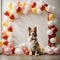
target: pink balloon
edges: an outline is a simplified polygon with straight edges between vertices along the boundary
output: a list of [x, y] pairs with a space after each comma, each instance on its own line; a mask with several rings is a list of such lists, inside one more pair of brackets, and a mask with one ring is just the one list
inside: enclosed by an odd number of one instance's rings
[[55, 54], [60, 54], [60, 49], [58, 47], [54, 49]]
[[4, 54], [8, 55], [12, 55], [12, 52], [10, 48], [8, 47], [7, 46], [4, 50]]
[[12, 43], [8, 43], [8, 47], [13, 47], [13, 44]]
[[4, 53], [4, 49], [7, 47], [4, 45], [2, 47], [3, 54]]
[[52, 49], [48, 49], [47, 52], [49, 54], [54, 54], [54, 51]]

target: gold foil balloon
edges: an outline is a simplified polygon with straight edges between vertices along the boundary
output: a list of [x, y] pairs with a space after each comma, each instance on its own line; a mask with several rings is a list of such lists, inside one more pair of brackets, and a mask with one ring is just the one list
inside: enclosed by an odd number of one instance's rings
[[53, 20], [55, 18], [55, 14], [51, 13], [49, 15], [49, 20]]
[[8, 6], [8, 10], [11, 15], [12, 12], [12, 3], [9, 3]]
[[4, 21], [2, 22], [2, 26], [8, 26], [8, 22]]
[[32, 8], [32, 13], [36, 14], [37, 13], [37, 9], [36, 8]]
[[2, 40], [1, 39], [0, 42], [0, 48], [3, 44]]
[[28, 4], [26, 2], [22, 2], [21, 5], [23, 7], [24, 7]]

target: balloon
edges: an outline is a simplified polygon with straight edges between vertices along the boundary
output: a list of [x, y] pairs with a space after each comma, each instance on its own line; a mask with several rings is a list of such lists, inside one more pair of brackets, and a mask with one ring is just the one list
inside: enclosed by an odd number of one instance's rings
[[7, 29], [6, 25], [5, 27], [4, 25], [2, 28], [2, 31], [6, 31]]
[[20, 48], [16, 48], [15, 50], [15, 54], [23, 54], [23, 52]]
[[52, 26], [48, 26], [49, 29], [55, 28], [55, 26], [53, 24]]
[[9, 37], [8, 40], [8, 42], [12, 43], [13, 42], [12, 37]]
[[4, 15], [9, 16], [10, 14], [7, 10], [4, 14]]
[[51, 29], [53, 30], [52, 31], [55, 33], [57, 32], [57, 28], [55, 27]]
[[8, 47], [7, 46], [4, 50], [4, 54], [8, 55], [12, 55], [12, 52], [10, 48]]
[[0, 48], [3, 44], [2, 40], [1, 39], [0, 42]]
[[50, 5], [47, 7], [47, 11], [50, 12], [54, 12], [55, 9], [56, 8]]
[[51, 34], [53, 35], [48, 35], [49, 40], [50, 39], [54, 37], [56, 37], [56, 33]]
[[26, 50], [25, 53], [27, 55], [29, 55], [29, 50]]
[[25, 55], [29, 55], [29, 51], [27, 47], [26, 47], [22, 48], [22, 49]]
[[4, 54], [4, 49], [8, 46], [4, 45], [3, 44], [2, 48]]
[[8, 21], [9, 20], [7, 16], [6, 15], [3, 19], [3, 21]]
[[29, 5], [26, 5], [25, 7], [25, 11], [26, 9], [27, 11], [30, 9]]
[[0, 55], [2, 52], [2, 47], [0, 47]]
[[35, 3], [37, 2], [32, 2], [31, 7], [31, 8], [35, 8], [37, 4]]
[[49, 6], [47, 5], [49, 4], [44, 4], [45, 7]]
[[13, 47], [14, 45], [12, 43], [8, 43], [8, 47]]
[[41, 11], [44, 11], [46, 9], [44, 5], [43, 4], [40, 8]]
[[36, 14], [37, 13], [37, 9], [36, 8], [32, 8], [32, 13]]
[[16, 13], [22, 12], [20, 11], [22, 10], [21, 7], [17, 7], [16, 9]]
[[25, 2], [21, 2], [21, 6], [24, 7], [28, 4]]
[[57, 47], [52, 46], [54, 47], [51, 47], [52, 50], [55, 51], [53, 50]]
[[56, 43], [56, 38], [51, 38], [50, 41], [52, 43]]
[[42, 0], [39, 2], [37, 3], [41, 5], [40, 6], [45, 4], [46, 3]]
[[12, 3], [9, 3], [8, 6], [10, 12], [12, 9]]
[[7, 28], [9, 32], [13, 32], [13, 30], [12, 26], [8, 26], [8, 28]]
[[4, 21], [2, 22], [2, 26], [8, 26], [8, 22]]
[[27, 14], [28, 12], [29, 11], [25, 10], [24, 9], [23, 14]]
[[32, 0], [28, 0], [27, 5], [28, 3], [28, 5], [32, 3]]
[[8, 37], [5, 33], [3, 36], [2, 34], [2, 38], [6, 40], [8, 39]]
[[54, 22], [55, 21], [49, 21], [48, 24], [48, 26], [52, 26], [55, 25]]
[[50, 46], [46, 46], [44, 52], [47, 53], [47, 50], [50, 49]]
[[55, 17], [56, 16], [52, 13], [50, 14], [49, 15], [49, 20], [53, 20]]
[[15, 48], [14, 47], [10, 47], [11, 51], [12, 49], [12, 54], [14, 54]]
[[37, 9], [37, 14], [41, 14], [43, 12], [39, 9]]
[[8, 41], [6, 40], [5, 40], [2, 42], [4, 43], [2, 44], [7, 46], [8, 45]]
[[54, 51], [52, 49], [48, 49], [47, 52], [49, 54], [54, 54]]
[[20, 44], [19, 43], [19, 48], [23, 48], [28, 46], [24, 43]]
[[47, 33], [48, 35], [52, 35], [53, 33], [53, 31], [52, 30], [48, 30]]
[[54, 49], [55, 54], [59, 54], [60, 53], [60, 49], [58, 47]]
[[12, 20], [9, 21], [14, 21], [15, 17], [13, 13], [9, 18]]

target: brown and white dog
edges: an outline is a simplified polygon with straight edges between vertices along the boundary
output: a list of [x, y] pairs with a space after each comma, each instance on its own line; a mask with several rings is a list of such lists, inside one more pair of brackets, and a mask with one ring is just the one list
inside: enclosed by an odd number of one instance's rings
[[35, 26], [34, 28], [28, 27], [29, 35], [29, 40], [28, 38], [29, 43], [30, 55], [41, 55], [42, 53], [38, 42], [37, 35], [37, 28]]

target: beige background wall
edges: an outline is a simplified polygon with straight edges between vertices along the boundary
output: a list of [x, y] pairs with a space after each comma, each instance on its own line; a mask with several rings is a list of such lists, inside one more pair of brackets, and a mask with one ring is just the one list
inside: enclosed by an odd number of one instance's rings
[[[41, 15], [25, 15], [24, 17], [24, 15], [19, 18], [20, 19], [15, 20], [14, 24], [13, 22], [14, 32], [13, 33], [18, 44], [23, 43], [21, 42], [29, 43], [27, 42], [28, 36], [28, 27], [31, 26], [33, 27], [36, 26], [38, 31], [38, 38], [40, 45], [44, 47], [45, 46], [47, 45], [47, 33], [46, 35], [47, 29], [47, 23], [48, 23], [47, 19], [47, 15], [45, 13]], [[56, 11], [55, 12], [58, 18], [58, 20], [56, 24], [56, 25], [58, 29], [58, 31], [57, 36], [60, 37], [60, 19], [59, 21], [60, 17], [60, 7], [59, 9], [60, 5], [60, 0], [51, 0], [53, 1], [49, 0], [43, 0], [46, 2], [51, 5], [55, 6], [56, 7]], [[14, 1], [10, 0], [2, 0], [2, 13], [6, 10], [8, 6], [6, 5], [10, 2], [16, 3], [15, 2], [18, 0], [12, 0]], [[26, 0], [19, 0], [22, 1], [28, 1]], [[39, 0], [34, 0], [37, 1]], [[4, 17], [3, 15], [2, 17]], [[43, 17], [44, 17], [44, 18], [43, 19]], [[1, 21], [1, 20], [0, 19], [0, 21]], [[1, 24], [0, 23], [0, 25], [1, 25]]]

